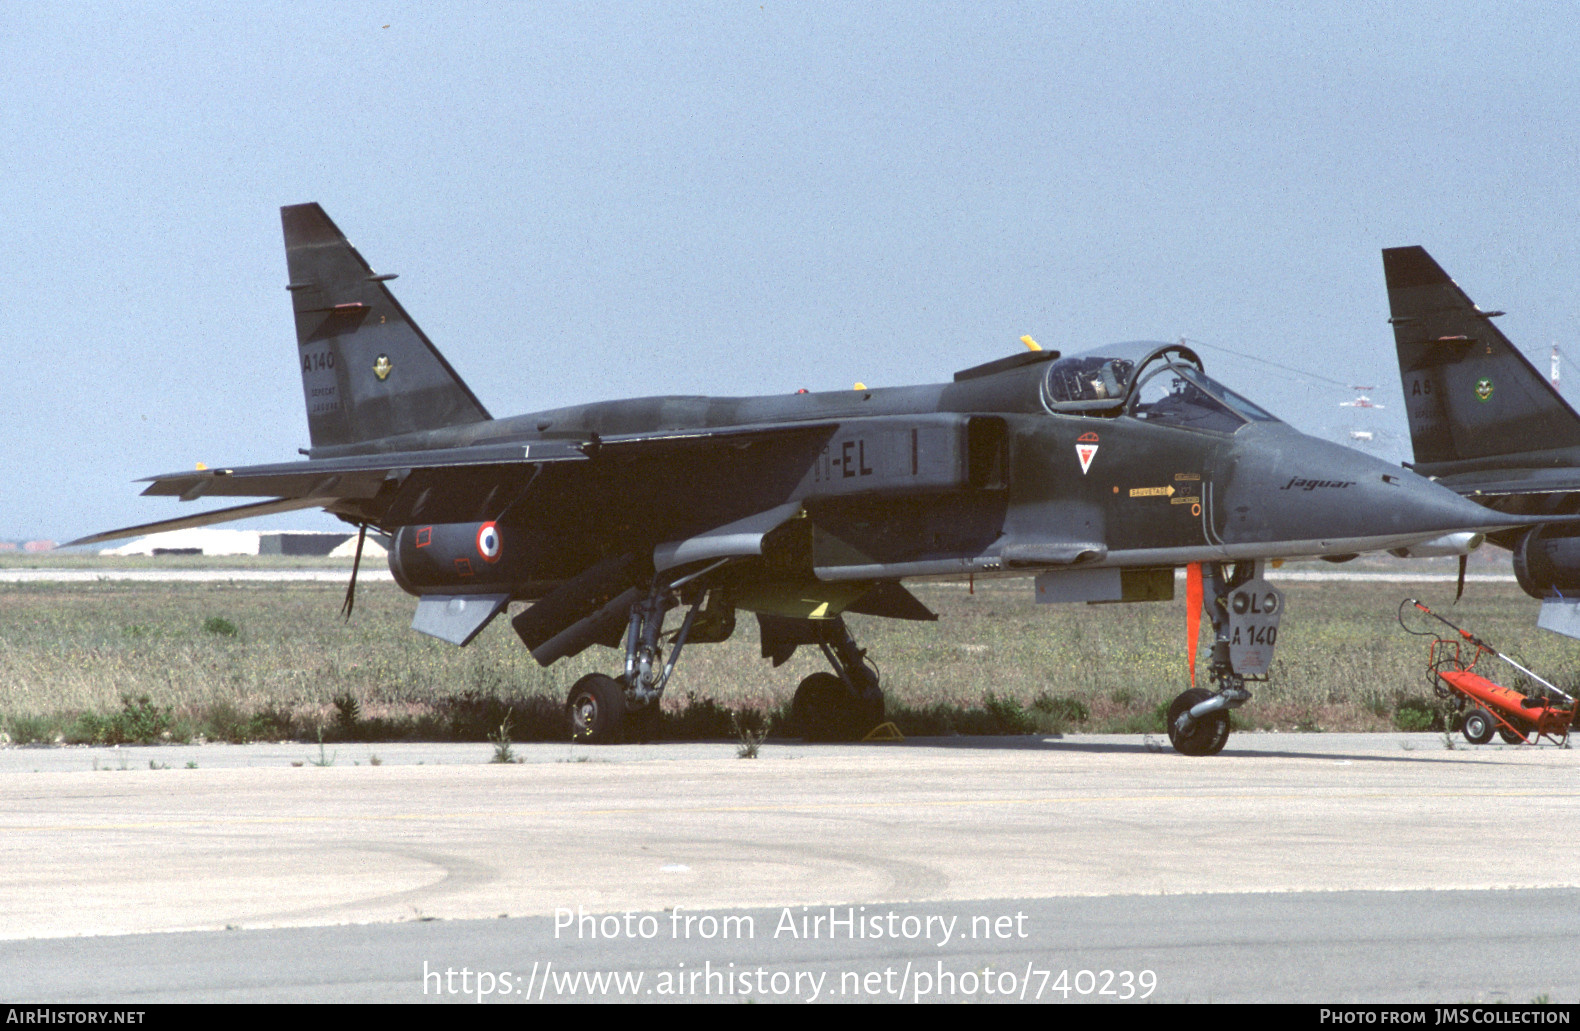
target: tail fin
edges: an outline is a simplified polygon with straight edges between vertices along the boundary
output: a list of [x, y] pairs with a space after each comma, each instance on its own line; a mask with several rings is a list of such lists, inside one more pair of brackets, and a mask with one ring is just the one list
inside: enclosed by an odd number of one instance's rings
[[311, 442], [315, 450], [490, 419], [486, 410], [384, 285], [394, 275], [377, 276], [317, 203], [282, 207], [281, 212]]
[[1401, 377], [1417, 466], [1580, 445], [1580, 417], [1490, 320], [1499, 313], [1480, 311], [1421, 246], [1382, 251]]

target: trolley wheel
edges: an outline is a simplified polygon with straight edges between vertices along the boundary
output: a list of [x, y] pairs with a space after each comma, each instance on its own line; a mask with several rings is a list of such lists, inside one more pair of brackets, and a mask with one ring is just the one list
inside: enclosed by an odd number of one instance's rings
[[1522, 744], [1527, 742], [1527, 735], [1500, 725], [1497, 730], [1498, 735], [1505, 743], [1512, 744]]
[[1490, 713], [1484, 709], [1478, 707], [1467, 713], [1464, 719], [1462, 731], [1465, 738], [1470, 744], [1484, 744], [1491, 740], [1497, 726], [1496, 722]]

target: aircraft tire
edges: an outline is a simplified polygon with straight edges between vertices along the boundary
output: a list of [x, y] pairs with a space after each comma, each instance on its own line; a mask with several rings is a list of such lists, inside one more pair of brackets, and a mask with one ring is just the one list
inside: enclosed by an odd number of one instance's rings
[[1175, 723], [1183, 713], [1211, 697], [1211, 693], [1203, 689], [1193, 687], [1177, 696], [1168, 708], [1166, 718], [1168, 736], [1173, 747], [1184, 756], [1210, 756], [1219, 753], [1226, 743], [1230, 732], [1229, 714], [1222, 710], [1211, 713], [1195, 722], [1184, 735], [1175, 729]]
[[589, 674], [576, 682], [569, 692], [567, 706], [572, 742], [591, 744], [608, 744], [619, 740], [626, 714], [624, 691], [619, 682], [603, 674]]
[[1464, 718], [1462, 732], [1468, 743], [1480, 745], [1489, 742], [1493, 736], [1497, 725], [1491, 714], [1484, 709], [1478, 707], [1470, 711]]
[[[854, 696], [839, 677], [829, 671], [809, 675], [799, 684], [792, 703], [792, 717], [803, 739], [810, 741], [834, 741], [851, 740], [870, 729], [877, 722], [866, 723], [873, 707], [871, 702]], [[878, 714], [881, 719], [882, 701], [877, 702]]]

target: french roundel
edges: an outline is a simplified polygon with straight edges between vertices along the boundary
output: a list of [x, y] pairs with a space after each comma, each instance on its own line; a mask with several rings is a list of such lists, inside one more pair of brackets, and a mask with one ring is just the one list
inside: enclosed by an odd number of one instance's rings
[[502, 544], [500, 534], [495, 523], [491, 521], [482, 524], [479, 528], [476, 540], [477, 550], [485, 562], [492, 563], [499, 561], [502, 551]]

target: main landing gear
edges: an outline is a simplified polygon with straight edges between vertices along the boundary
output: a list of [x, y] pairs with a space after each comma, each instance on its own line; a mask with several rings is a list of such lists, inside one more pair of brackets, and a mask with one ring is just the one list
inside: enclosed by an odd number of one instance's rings
[[[692, 639], [715, 641], [726, 639], [734, 629], [733, 609], [708, 603], [717, 596], [706, 591], [695, 591], [682, 598], [682, 583], [654, 586], [631, 606], [625, 638], [625, 669], [619, 678], [596, 673], [582, 677], [572, 686], [566, 702], [573, 742], [604, 744], [626, 739], [648, 740], [656, 728], [661, 697], [685, 644]], [[663, 626], [667, 612], [686, 601], [691, 606], [679, 630], [665, 636]], [[664, 661], [663, 643], [670, 643], [668, 661]]]
[[802, 680], [794, 696], [790, 716], [807, 741], [834, 741], [859, 739], [883, 720], [884, 700], [876, 667], [856, 643], [841, 617], [827, 620], [807, 621], [818, 645], [835, 672], [814, 673]]
[[1187, 756], [1211, 756], [1223, 750], [1230, 733], [1230, 711], [1252, 698], [1245, 684], [1250, 681], [1265, 681], [1272, 659], [1283, 602], [1282, 594], [1261, 577], [1261, 562], [1242, 562], [1233, 564], [1214, 563], [1204, 566], [1204, 606], [1215, 632], [1208, 677], [1216, 690], [1191, 688], [1175, 698], [1166, 712], [1168, 739], [1176, 750]]
[[[572, 741], [593, 744], [650, 739], [656, 730], [662, 694], [687, 641], [716, 642], [729, 638], [734, 626], [734, 610], [718, 592], [683, 592], [680, 584], [654, 587], [632, 604], [625, 636], [625, 669], [618, 678], [595, 672], [579, 679], [568, 692], [567, 705]], [[842, 618], [812, 619], [759, 615], [763, 655], [779, 667], [800, 645], [817, 645], [833, 670], [807, 676], [796, 690], [791, 711], [792, 722], [805, 739], [815, 741], [853, 740], [864, 735], [883, 720], [884, 704], [877, 668], [856, 643]], [[691, 605], [679, 629], [667, 634], [662, 629], [668, 610], [686, 604]]]

